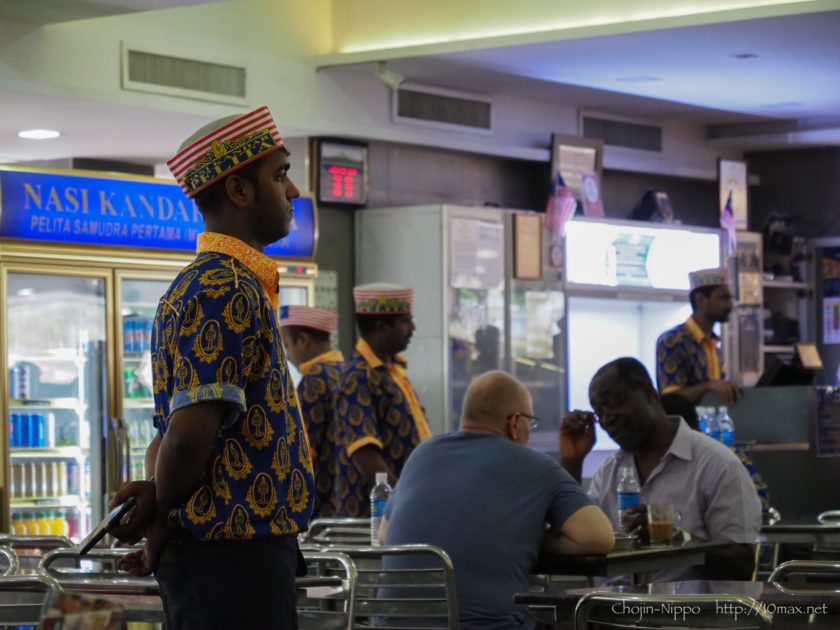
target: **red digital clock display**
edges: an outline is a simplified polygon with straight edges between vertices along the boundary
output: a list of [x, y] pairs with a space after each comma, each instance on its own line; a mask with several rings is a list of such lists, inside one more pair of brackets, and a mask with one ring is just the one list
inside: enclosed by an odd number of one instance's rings
[[365, 205], [367, 198], [366, 174], [367, 162], [367, 147], [363, 145], [345, 144], [329, 141], [320, 141], [318, 194], [320, 203], [342, 205], [353, 205], [358, 206]]

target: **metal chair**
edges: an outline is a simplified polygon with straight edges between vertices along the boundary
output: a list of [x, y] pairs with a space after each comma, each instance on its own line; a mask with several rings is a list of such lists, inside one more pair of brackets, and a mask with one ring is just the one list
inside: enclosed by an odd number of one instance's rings
[[339, 551], [348, 555], [355, 562], [358, 573], [358, 578], [355, 593], [355, 617], [354, 628], [365, 628], [374, 627], [387, 630], [397, 628], [446, 628], [458, 630], [459, 624], [454, 568], [449, 557], [442, 549], [429, 545], [400, 545], [372, 547], [338, 546], [330, 547], [328, 551]]
[[46, 554], [41, 560], [39, 567], [47, 576], [55, 580], [65, 592], [79, 594], [92, 595], [104, 599], [112, 599], [120, 603], [124, 608], [123, 619], [129, 622], [143, 622], [160, 623], [164, 621], [163, 607], [158, 584], [153, 577], [134, 577], [117, 569], [117, 561], [127, 553], [124, 549], [93, 548], [84, 556], [79, 556], [76, 549], [56, 549]]
[[18, 571], [24, 573], [30, 573], [36, 570], [41, 559], [45, 553], [53, 549], [70, 548], [74, 547], [73, 540], [63, 536], [36, 536], [5, 534], [0, 534], [0, 546], [11, 548], [18, 555], [19, 565]]
[[54, 599], [61, 589], [58, 583], [49, 576], [34, 574], [32, 575], [10, 575], [0, 577], [0, 626], [36, 626], [41, 618], [51, 607]]
[[776, 568], [768, 578], [768, 582], [787, 587], [795, 585], [795, 590], [808, 591], [818, 590], [823, 591], [840, 592], [840, 562], [809, 560], [792, 560], [783, 563]]
[[[753, 575], [753, 581], [761, 580], [765, 578], [775, 569], [778, 564], [780, 549], [779, 543], [767, 544], [757, 543], [755, 551], [755, 569]], [[764, 525], [774, 525], [781, 521], [782, 517], [780, 513], [776, 508], [770, 507], [764, 519]]]
[[370, 519], [340, 518], [324, 518], [311, 521], [308, 531], [302, 535], [302, 542], [324, 544], [370, 545]]
[[772, 618], [757, 601], [749, 597], [732, 595], [664, 595], [628, 594], [596, 591], [583, 596], [575, 607], [574, 630], [589, 630], [595, 628], [625, 629], [642, 628], [711, 628], [731, 630], [762, 630], [771, 628]]
[[298, 625], [301, 630], [352, 630], [355, 616], [355, 591], [357, 580], [357, 572], [355, 564], [351, 558], [344, 553], [320, 550], [301, 550], [307, 566], [307, 576], [296, 579]]
[[0, 571], [0, 576], [13, 575], [18, 573], [20, 568], [18, 556], [11, 548], [0, 546], [0, 563], [2, 563], [3, 567]]
[[820, 524], [840, 524], [840, 510], [830, 510], [822, 512], [818, 515], [817, 519]]

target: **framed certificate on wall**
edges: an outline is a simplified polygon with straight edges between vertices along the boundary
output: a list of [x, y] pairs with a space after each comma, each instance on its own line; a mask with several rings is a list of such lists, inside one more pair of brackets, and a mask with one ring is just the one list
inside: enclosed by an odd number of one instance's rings
[[537, 214], [515, 213], [514, 218], [514, 277], [518, 279], [533, 280], [539, 280], [542, 276], [542, 216]]

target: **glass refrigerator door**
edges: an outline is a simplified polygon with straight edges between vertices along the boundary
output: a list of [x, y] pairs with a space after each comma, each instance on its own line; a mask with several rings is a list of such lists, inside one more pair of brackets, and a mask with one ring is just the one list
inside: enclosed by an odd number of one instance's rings
[[44, 273], [21, 269], [4, 269], [6, 303], [5, 334], [9, 382], [10, 488], [11, 532], [22, 534], [60, 534], [75, 537], [84, 536], [102, 515], [102, 427], [107, 416], [107, 295], [110, 279], [106, 275]]
[[128, 476], [130, 480], [146, 479], [153, 473], [145, 471], [145, 452], [156, 431], [153, 424], [153, 388], [151, 354], [151, 337], [155, 312], [161, 297], [170, 286], [172, 278], [142, 278], [120, 277], [119, 288], [119, 306], [118, 337], [121, 350], [119, 366], [121, 413], [129, 441]]

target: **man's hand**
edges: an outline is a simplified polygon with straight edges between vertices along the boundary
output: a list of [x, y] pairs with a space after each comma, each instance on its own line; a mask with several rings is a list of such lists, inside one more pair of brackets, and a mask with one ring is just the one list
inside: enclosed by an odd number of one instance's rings
[[142, 577], [147, 576], [154, 572], [158, 567], [169, 531], [169, 526], [165, 519], [155, 519], [148, 531], [146, 542], [143, 548], [129, 553], [118, 561], [118, 568], [136, 577]]
[[595, 415], [589, 412], [574, 410], [564, 417], [560, 427], [559, 436], [559, 443], [561, 460], [582, 461], [594, 446], [596, 440], [595, 429]]
[[724, 402], [730, 405], [734, 404], [741, 397], [741, 390], [737, 385], [730, 381], [719, 380], [721, 381], [713, 381], [709, 383], [710, 389], [718, 394]]
[[631, 535], [638, 536], [643, 544], [648, 544], [649, 540], [649, 536], [647, 524], [647, 506], [642, 504], [628, 509], [623, 512], [621, 519], [621, 526], [624, 532]]
[[155, 516], [156, 506], [156, 490], [154, 481], [133, 481], [123, 487], [111, 500], [110, 507], [113, 508], [134, 496], [136, 503], [136, 507], [134, 512], [127, 524], [116, 528], [109, 533], [126, 544], [134, 544], [146, 534], [146, 530], [152, 522]]

